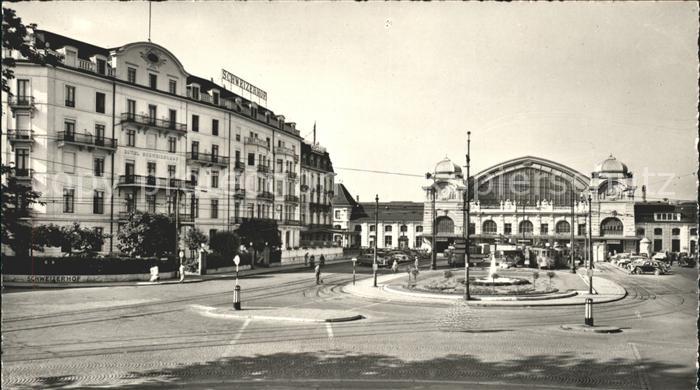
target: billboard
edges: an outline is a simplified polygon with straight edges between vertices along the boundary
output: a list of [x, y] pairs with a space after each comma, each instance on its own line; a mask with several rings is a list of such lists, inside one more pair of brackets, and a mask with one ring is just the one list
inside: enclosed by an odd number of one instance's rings
[[262, 105], [267, 105], [267, 92], [244, 80], [222, 68], [222, 84], [224, 88], [250, 100]]

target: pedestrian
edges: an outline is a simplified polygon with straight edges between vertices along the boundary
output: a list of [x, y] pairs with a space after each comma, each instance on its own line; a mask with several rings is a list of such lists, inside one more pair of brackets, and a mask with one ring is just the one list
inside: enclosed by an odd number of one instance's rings
[[415, 258], [415, 269], [419, 269], [419, 259], [417, 255]]
[[319, 259], [320, 265], [323, 265], [321, 266], [325, 265], [325, 258], [323, 254], [322, 254]]
[[394, 261], [392, 265], [392, 270], [395, 274], [397, 272], [398, 268], [398, 263], [396, 259], [394, 259]]
[[181, 262], [179, 268], [179, 277], [180, 275], [179, 283], [180, 283], [184, 282], [185, 276], [185, 268], [184, 263]]
[[313, 268], [315, 265], [315, 257], [316, 256], [312, 255], [310, 257], [310, 266]]
[[320, 264], [318, 264], [317, 266], [316, 264], [315, 271], [316, 283], [317, 285], [321, 284], [321, 278], [320, 280], [321, 273], [320, 268]]
[[308, 266], [309, 258], [309, 254], [307, 251], [304, 256], [305, 264], [305, 266]]

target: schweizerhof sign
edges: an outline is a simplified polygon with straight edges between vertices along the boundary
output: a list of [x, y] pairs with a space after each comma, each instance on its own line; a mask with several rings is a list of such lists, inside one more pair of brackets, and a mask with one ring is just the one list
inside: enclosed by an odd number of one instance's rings
[[[222, 68], [222, 83], [225, 88], [244, 97], [249, 98], [259, 104], [267, 104], [267, 93], [263, 90], [229, 72]], [[249, 96], [245, 96], [243, 92], [247, 92]], [[259, 99], [253, 99], [253, 96], [257, 97]]]

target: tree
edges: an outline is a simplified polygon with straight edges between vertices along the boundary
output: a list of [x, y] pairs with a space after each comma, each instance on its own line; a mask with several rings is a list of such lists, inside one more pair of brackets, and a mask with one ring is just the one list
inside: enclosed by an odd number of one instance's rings
[[75, 222], [71, 225], [62, 227], [61, 229], [64, 239], [63, 251], [72, 254], [74, 250], [80, 255], [92, 255], [100, 250], [104, 242], [104, 236], [92, 229], [86, 228], [81, 228], [80, 223]]
[[276, 221], [259, 220], [254, 219], [243, 221], [239, 227], [237, 233], [242, 243], [247, 246], [252, 242], [253, 244], [253, 248], [257, 251], [261, 251], [267, 246], [271, 248], [281, 246], [281, 239], [279, 230], [278, 230]]
[[161, 257], [171, 252], [175, 246], [175, 235], [176, 233], [174, 221], [166, 215], [136, 212], [130, 215], [126, 224], [122, 227], [117, 235], [117, 246], [122, 252], [131, 256], [152, 256]]
[[2, 239], [2, 243], [7, 245], [19, 256], [26, 256], [34, 241], [29, 212], [33, 204], [45, 204], [39, 200], [41, 193], [31, 190], [31, 187], [17, 181], [13, 172], [15, 168], [4, 165], [0, 165], [0, 175], [8, 178], [2, 181], [0, 190], [1, 194], [1, 214], [2, 230], [1, 235]]
[[[37, 49], [30, 40], [31, 36], [37, 28], [37, 25], [33, 23], [25, 26], [22, 22], [21, 18], [17, 17], [15, 11], [9, 8], [3, 7], [2, 38], [2, 45], [3, 49], [18, 51], [27, 61], [43, 65], [49, 65], [56, 66], [62, 58], [58, 55], [44, 50]], [[2, 90], [10, 95], [9, 80], [14, 78], [14, 68], [16, 64], [16, 60], [10, 56], [4, 56], [2, 59]]]
[[198, 229], [195, 228], [188, 230], [184, 238], [184, 242], [188, 249], [192, 250], [196, 250], [200, 248], [202, 244], [207, 244], [207, 238], [203, 232]]
[[210, 237], [210, 241], [209, 245], [212, 250], [222, 256], [231, 256], [231, 258], [237, 253], [241, 242], [240, 238], [237, 233], [224, 231], [225, 232], [218, 232], [212, 237]]

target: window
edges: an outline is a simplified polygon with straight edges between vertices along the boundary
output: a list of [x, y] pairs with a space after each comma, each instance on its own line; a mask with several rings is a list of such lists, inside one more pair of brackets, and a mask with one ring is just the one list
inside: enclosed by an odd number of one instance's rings
[[96, 61], [97, 69], [97, 73], [104, 75], [106, 74], [106, 69], [107, 69], [106, 65], [106, 61], [101, 59], [97, 59]]
[[177, 94], [177, 81], [175, 80], [169, 80], [169, 92], [172, 94]]
[[64, 139], [68, 141], [74, 141], [75, 139], [75, 123], [76, 122], [68, 120], [64, 122]]
[[248, 165], [250, 166], [254, 166], [255, 164], [255, 154], [253, 153], [249, 153], [248, 156]]
[[384, 246], [387, 247], [391, 247], [393, 245], [392, 242], [392, 236], [385, 236], [384, 241]]
[[497, 225], [494, 221], [490, 220], [483, 222], [482, 230], [482, 234], [496, 234], [497, 232]]
[[508, 235], [512, 233], [512, 225], [509, 223], [505, 223], [504, 226], [504, 234]]
[[150, 213], [155, 213], [156, 211], [156, 195], [154, 194], [149, 194], [151, 195], [146, 195], [147, 211]]
[[570, 224], [566, 221], [559, 221], [556, 225], [555, 227], [556, 233], [562, 234], [563, 233], [570, 233], [571, 229]]
[[199, 131], [199, 116], [193, 114], [192, 117], [192, 131], [197, 132]]
[[29, 149], [19, 148], [15, 148], [15, 169], [17, 176], [28, 176], [29, 160]]
[[663, 232], [662, 228], [654, 228], [654, 235], [662, 235]]
[[68, 173], [75, 173], [76, 154], [72, 152], [65, 152], [64, 150], [63, 154], [63, 158], [62, 162], [63, 166], [63, 172]]
[[579, 224], [578, 227], [578, 235], [585, 235], [587, 234], [586, 225], [587, 224]]
[[213, 219], [217, 219], [218, 217], [218, 207], [219, 203], [218, 199], [212, 199], [211, 202], [211, 218]]
[[149, 123], [150, 125], [154, 125], [156, 124], [157, 114], [157, 107], [158, 106], [149, 104], [148, 107]]
[[157, 89], [157, 75], [153, 74], [149, 74], [149, 87], [153, 89]]
[[334, 218], [336, 219], [340, 219], [340, 212], [342, 211], [338, 210], [335, 210], [334, 213]]
[[415, 231], [418, 233], [423, 232], [423, 226], [419, 225], [417, 227], [416, 225]]
[[200, 91], [198, 86], [192, 86], [191, 89], [191, 98], [195, 100], [199, 100], [199, 93]]
[[218, 145], [212, 145], [212, 153], [211, 151], [212, 162], [217, 162], [218, 160], [219, 153], [219, 149]]
[[135, 119], [136, 107], [136, 101], [131, 99], [127, 99], [127, 117], [132, 120]]
[[199, 148], [199, 142], [197, 141], [192, 141], [191, 146], [191, 158], [195, 160], [199, 159], [198, 158]]
[[105, 94], [103, 93], [97, 92], [96, 95], [96, 112], [101, 113], [105, 113]]
[[96, 191], [98, 190], [94, 191], [93, 202], [93, 213], [96, 214], [103, 214], [104, 212], [104, 192], [102, 191]]
[[212, 122], [212, 135], [217, 136], [219, 135], [219, 122], [217, 119], [213, 119]]
[[199, 199], [193, 196], [192, 197], [191, 209], [191, 213], [195, 219], [199, 217]]
[[168, 178], [174, 178], [176, 175], [176, 165], [168, 165], [167, 172], [168, 170]]
[[127, 130], [127, 146], [135, 147], [135, 143], [136, 131], [134, 130]]
[[236, 134], [236, 137], [235, 138], [237, 142], [240, 142], [240, 134]]
[[65, 106], [70, 107], [75, 107], [75, 88], [74, 86], [66, 85], [65, 88]]
[[176, 123], [177, 111], [173, 109], [170, 109], [169, 112], [169, 122], [168, 124], [169, 128], [173, 129], [176, 127]]
[[376, 230], [376, 226], [374, 225], [370, 225], [369, 227], [369, 231], [372, 232], [374, 232]]
[[384, 228], [385, 232], [392, 232], [392, 226], [390, 225], [386, 225]]
[[219, 92], [215, 91], [212, 92], [212, 96], [213, 104], [215, 105], [219, 105]]
[[212, 171], [211, 174], [211, 187], [214, 188], [218, 188], [219, 182], [219, 171]]
[[96, 124], [95, 127], [95, 141], [96, 145], [100, 146], [104, 146], [105, 129], [105, 125], [100, 124]]
[[680, 235], [680, 229], [678, 228], [673, 228], [672, 231], [672, 235]]
[[533, 225], [531, 221], [525, 220], [526, 221], [521, 221], [519, 225], [519, 233], [532, 233], [533, 231]]
[[662, 251], [663, 246], [662, 243], [663, 242], [662, 239], [654, 239], [653, 243], [654, 251], [654, 252], [658, 252]]
[[540, 230], [540, 234], [543, 235], [547, 235], [548, 233], [548, 224], [541, 224]]
[[133, 177], [135, 173], [135, 163], [133, 160], [129, 160], [125, 162], [125, 176], [127, 176], [127, 180], [130, 176], [131, 178], [131, 183], [133, 183]]
[[100, 177], [104, 175], [104, 158], [95, 158], [94, 161], [94, 175]]
[[73, 189], [64, 189], [63, 194], [63, 212], [66, 213], [74, 213], [74, 194], [75, 190]]
[[66, 55], [65, 64], [69, 66], [75, 67], [76, 66], [77, 58], [77, 52], [74, 50], [70, 50], [66, 49]]
[[174, 137], [169, 137], [168, 140], [168, 151], [171, 153], [176, 153], [176, 138]]
[[690, 231], [690, 235], [697, 236], [697, 228], [691, 228]]
[[25, 79], [18, 79], [17, 82], [17, 97], [18, 101], [25, 101], [29, 100], [28, 97], [30, 96], [29, 85], [29, 80]]
[[671, 242], [671, 251], [674, 252], [680, 252], [680, 240], [678, 239], [672, 239]]
[[636, 234], [639, 236], [644, 236], [645, 234], [645, 229], [643, 228], [637, 228], [636, 230]]
[[197, 169], [192, 169], [191, 172], [191, 181], [194, 186], [195, 186], [198, 184], [198, 180], [199, 170]]
[[282, 196], [283, 195], [283, 191], [284, 187], [282, 182], [281, 180], [277, 180], [276, 183], [276, 191], [278, 196]]
[[156, 163], [154, 162], [149, 162], [151, 161], [147, 162], [147, 175], [150, 177], [155, 177], [156, 175]]
[[129, 83], [136, 83], [136, 69], [131, 67], [130, 66], [127, 70], [127, 78]]
[[217, 229], [210, 229], [209, 232], [209, 239], [211, 240], [217, 233]]

